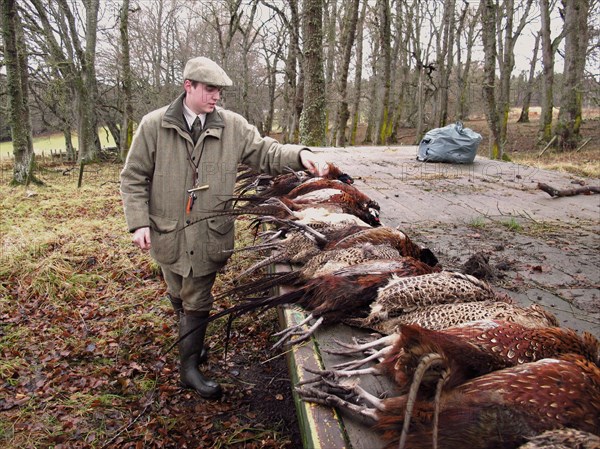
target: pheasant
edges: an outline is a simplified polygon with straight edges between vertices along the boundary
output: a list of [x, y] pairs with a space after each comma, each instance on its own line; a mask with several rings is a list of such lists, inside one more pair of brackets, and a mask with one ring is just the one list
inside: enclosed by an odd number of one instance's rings
[[385, 335], [392, 334], [399, 325], [415, 324], [433, 330], [439, 330], [466, 324], [475, 321], [488, 319], [501, 320], [512, 322], [533, 328], [555, 326], [559, 325], [558, 321], [555, 316], [539, 305], [533, 304], [525, 308], [517, 305], [508, 298], [499, 298], [499, 301], [482, 301], [462, 303], [440, 304], [420, 307], [413, 311], [404, 313], [398, 316], [370, 325], [372, 329]]
[[527, 438], [528, 442], [517, 449], [600, 449], [600, 437], [591, 433], [571, 428], [560, 428], [562, 429], [549, 430], [530, 438]]
[[[323, 213], [323, 209], [312, 208], [296, 213], [297, 220], [277, 220], [277, 224], [292, 225], [291, 229], [281, 226], [279, 230], [272, 235], [267, 243], [236, 249], [236, 252], [262, 250], [272, 250], [271, 255], [248, 268], [239, 275], [240, 279], [266, 266], [277, 263], [303, 264], [321, 252], [328, 239], [330, 233], [338, 233], [343, 229], [356, 231], [364, 229], [369, 226], [353, 215], [347, 214]], [[299, 229], [307, 232], [298, 232]]]
[[271, 200], [277, 199], [287, 208], [293, 211], [298, 211], [308, 207], [314, 207], [318, 205], [332, 211], [353, 214], [370, 225], [377, 226], [381, 224], [379, 218], [380, 206], [354, 186], [338, 180], [321, 178], [309, 178], [286, 194], [275, 195], [275, 192], [280, 193], [290, 185], [285, 182], [285, 188], [278, 183], [268, 193], [262, 192], [255, 195], [240, 196], [230, 199], [236, 202], [242, 200], [253, 204], [238, 208], [234, 211], [230, 209], [228, 213], [238, 215], [242, 213], [256, 214], [273, 213], [267, 206], [274, 204]]
[[361, 327], [370, 328], [381, 322], [408, 312], [418, 310], [418, 307], [452, 303], [460, 303], [486, 301], [496, 301], [505, 297], [493, 290], [489, 284], [472, 276], [456, 272], [439, 272], [419, 276], [407, 277], [392, 276], [386, 284], [379, 289], [377, 297], [370, 305], [370, 311], [367, 317], [352, 318], [345, 320], [345, 323]]
[[[531, 362], [548, 357], [553, 357], [568, 353], [574, 353], [582, 356], [591, 362], [600, 365], [600, 342], [591, 334], [585, 331], [580, 337], [574, 330], [558, 327], [530, 328], [514, 323], [498, 320], [483, 320], [439, 331], [430, 330], [419, 326], [407, 325], [399, 326], [397, 332], [364, 345], [341, 345], [349, 349], [338, 354], [347, 354], [360, 352], [366, 349], [381, 348], [375, 353], [385, 358], [381, 363], [371, 368], [357, 371], [347, 370], [342, 374], [338, 371], [324, 372], [328, 374], [350, 376], [358, 374], [387, 374], [395, 379], [398, 385], [405, 385], [412, 376], [420, 360], [428, 354], [436, 353], [442, 356], [446, 363], [450, 365], [447, 386], [452, 387], [461, 383], [467, 379], [504, 367]], [[358, 367], [373, 358], [372, 356], [360, 361], [344, 364], [340, 367]]]
[[[375, 430], [381, 434], [387, 448], [436, 448], [511, 449], [525, 443], [527, 437], [532, 437], [544, 431], [566, 427], [597, 434], [600, 411], [600, 367], [579, 355], [565, 354], [559, 357], [542, 359], [537, 361], [509, 367], [471, 379], [453, 388], [438, 391], [439, 401], [432, 401], [416, 397], [410, 393], [391, 397], [381, 400], [373, 396], [357, 385], [346, 386], [323, 381], [320, 388], [312, 386], [303, 386], [296, 389], [299, 395], [305, 400], [344, 409], [371, 421]], [[373, 406], [357, 405], [358, 401]]]
[[[244, 167], [238, 175], [237, 180], [238, 187], [236, 191], [241, 194], [254, 189], [261, 191], [256, 194], [240, 198], [240, 199], [258, 197], [264, 199], [272, 197], [279, 197], [285, 195], [303, 183], [313, 179], [323, 179], [321, 178], [313, 178], [307, 171], [292, 171], [275, 177], [264, 174], [260, 174], [248, 167]], [[339, 167], [332, 163], [328, 163], [328, 174], [325, 179], [337, 180], [346, 184], [353, 184], [354, 180], [350, 175], [343, 173]]]
[[332, 233], [329, 237], [329, 241], [325, 246], [326, 249], [333, 248], [345, 248], [354, 246], [363, 242], [370, 242], [374, 244], [384, 243], [388, 244], [397, 249], [404, 256], [410, 256], [422, 261], [432, 266], [438, 265], [438, 259], [429, 248], [422, 247], [414, 242], [403, 231], [389, 227], [383, 226], [376, 228], [370, 228], [356, 229], [352, 232], [344, 233], [343, 229], [336, 233]]
[[[244, 271], [239, 277], [242, 278], [259, 269], [274, 263], [288, 262], [294, 264], [302, 264], [319, 254], [320, 250], [328, 251], [354, 248], [368, 244], [378, 247], [385, 245], [397, 250], [401, 256], [411, 256], [439, 269], [438, 260], [431, 251], [416, 244], [403, 232], [389, 227], [372, 228], [365, 223], [359, 224], [350, 221], [359, 219], [351, 215], [323, 214], [323, 209], [308, 209], [299, 213], [290, 212], [297, 215], [297, 219], [293, 220], [284, 219], [276, 220], [279, 230], [272, 234], [268, 243], [237, 249], [236, 251], [245, 251], [269, 249], [273, 250], [272, 254]], [[251, 291], [260, 288], [262, 281], [246, 286]], [[266, 282], [268, 287], [282, 282], [274, 281], [271, 276]], [[290, 279], [295, 279], [299, 274], [289, 275]], [[281, 275], [276, 275], [282, 281], [287, 280]], [[325, 221], [334, 216], [335, 220]], [[324, 258], [334, 254], [329, 252]], [[224, 296], [232, 291], [221, 294]], [[285, 235], [282, 239], [277, 237]]]
[[[361, 316], [367, 312], [370, 302], [376, 298], [378, 288], [387, 282], [391, 275], [402, 276], [413, 276], [426, 273], [431, 273], [436, 269], [411, 257], [405, 257], [400, 259], [380, 260], [371, 260], [342, 269], [330, 274], [315, 278], [300, 287], [281, 295], [265, 298], [250, 298], [245, 303], [234, 306], [212, 315], [206, 321], [212, 321], [223, 316], [234, 317], [255, 310], [265, 310], [282, 304], [295, 304], [310, 312], [304, 321], [275, 335], [284, 335], [273, 347], [278, 347], [296, 335], [301, 335], [291, 343], [298, 343], [309, 338], [322, 323], [339, 322], [351, 316]], [[307, 332], [299, 330], [314, 317], [316, 321]]]
[[[350, 248], [336, 249], [325, 251], [318, 250], [307, 252], [302, 249], [298, 252], [290, 251], [292, 255], [286, 259], [292, 263], [298, 263], [306, 261], [301, 269], [289, 272], [274, 274], [257, 280], [239, 285], [220, 294], [215, 298], [228, 296], [234, 294], [243, 296], [258, 293], [280, 285], [299, 285], [311, 279], [331, 273], [349, 266], [362, 263], [369, 260], [396, 259], [401, 257], [399, 251], [387, 245], [374, 245], [367, 243], [360, 246]], [[267, 258], [261, 265], [272, 262], [273, 258]], [[313, 256], [307, 259], [308, 254]], [[245, 275], [246, 271], [239, 276]], [[310, 248], [314, 248], [306, 244]]]

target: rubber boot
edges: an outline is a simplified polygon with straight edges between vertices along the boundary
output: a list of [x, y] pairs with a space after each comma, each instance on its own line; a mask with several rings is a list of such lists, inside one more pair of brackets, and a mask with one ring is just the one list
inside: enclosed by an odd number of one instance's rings
[[[172, 296], [172, 295], [167, 293], [167, 296], [172, 306], [174, 312], [176, 316], [176, 322], [179, 322], [183, 314], [183, 304], [181, 298], [177, 298]], [[208, 359], [208, 349], [203, 346], [199, 357], [198, 364], [204, 364]]]
[[199, 360], [199, 356], [203, 346], [206, 332], [207, 324], [202, 322], [208, 317], [209, 313], [197, 314], [192, 315], [183, 313], [179, 323], [179, 336], [182, 337], [195, 328], [196, 330], [188, 335], [179, 342], [180, 368], [180, 374], [181, 384], [185, 387], [191, 388], [197, 391], [203, 398], [210, 399], [218, 399], [222, 394], [222, 387], [216, 382], [207, 378], [198, 370]]

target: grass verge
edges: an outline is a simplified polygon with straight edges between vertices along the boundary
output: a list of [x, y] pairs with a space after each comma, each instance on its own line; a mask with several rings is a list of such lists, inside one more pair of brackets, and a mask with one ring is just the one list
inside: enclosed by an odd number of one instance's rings
[[[269, 382], [278, 389], [261, 391], [260, 376], [286, 377], [285, 367], [258, 363], [271, 357], [266, 351], [269, 336], [276, 326], [273, 313], [257, 320], [255, 316], [242, 317], [235, 326], [230, 344], [231, 356], [225, 359], [219, 349], [223, 344], [223, 321], [209, 327], [211, 355], [208, 369], [225, 385], [226, 397], [218, 402], [203, 401], [178, 385], [176, 352], [163, 353], [175, 340], [176, 326], [168, 301], [164, 300], [164, 288], [159, 268], [149, 255], [135, 249], [126, 230], [117, 183], [120, 167], [103, 163], [85, 176], [83, 188], [76, 189], [76, 175], [64, 176], [62, 166], [41, 171], [45, 186], [27, 189], [0, 186], [0, 212], [3, 218], [0, 224], [0, 446], [4, 448], [49, 448], [260, 447], [291, 448], [290, 429], [281, 423], [281, 409], [287, 406], [274, 398], [278, 395], [289, 397], [289, 381]], [[230, 264], [236, 271], [254, 261], [247, 253], [242, 257], [234, 256]], [[235, 277], [227, 271], [218, 277], [217, 290]], [[238, 226], [241, 245], [253, 238], [242, 226]], [[261, 414], [258, 401], [277, 412], [272, 416]], [[236, 377], [230, 371], [243, 373]]]

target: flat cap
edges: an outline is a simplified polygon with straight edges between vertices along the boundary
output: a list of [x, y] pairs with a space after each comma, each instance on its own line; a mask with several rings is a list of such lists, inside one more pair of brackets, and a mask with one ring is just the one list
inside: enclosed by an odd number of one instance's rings
[[197, 57], [189, 60], [186, 64], [183, 74], [184, 79], [188, 79], [193, 81], [197, 81], [207, 85], [211, 85], [219, 87], [233, 86], [233, 83], [224, 70], [215, 62], [205, 57]]

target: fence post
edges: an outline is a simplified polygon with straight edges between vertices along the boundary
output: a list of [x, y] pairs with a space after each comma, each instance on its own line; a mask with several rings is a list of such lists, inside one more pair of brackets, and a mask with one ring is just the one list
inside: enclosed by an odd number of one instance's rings
[[82, 184], [82, 181], [84, 169], [84, 161], [81, 161], [80, 164], [80, 168], [79, 172], [78, 183], [77, 187], [80, 188]]

